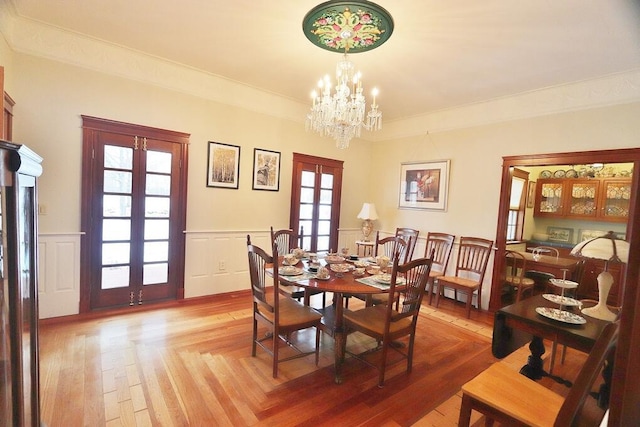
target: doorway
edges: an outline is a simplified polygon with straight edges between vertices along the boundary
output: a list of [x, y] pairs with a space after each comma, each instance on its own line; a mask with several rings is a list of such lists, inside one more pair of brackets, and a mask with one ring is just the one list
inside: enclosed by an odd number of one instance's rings
[[338, 232], [340, 212], [341, 189], [343, 162], [335, 160], [294, 153], [293, 158], [292, 196], [290, 214], [290, 228], [301, 234], [303, 248], [312, 252], [327, 252], [338, 249]]
[[184, 274], [184, 249], [186, 166], [188, 135], [83, 116], [84, 141], [83, 150], [83, 193], [82, 228], [84, 232], [81, 259], [81, 311], [126, 306], [130, 306], [182, 297]]
[[[610, 164], [621, 163], [633, 163], [633, 170], [630, 206], [634, 206], [638, 190], [638, 168], [640, 164], [640, 149], [623, 149], [619, 150], [609, 150], [573, 153], [562, 153], [504, 157], [498, 221], [496, 236], [496, 244], [497, 250], [493, 269], [491, 293], [489, 307], [490, 312], [498, 310], [502, 305], [500, 277], [503, 266], [501, 261], [506, 248], [512, 178], [512, 169], [517, 168], [550, 167], [564, 165], [582, 165], [598, 163]], [[627, 234], [632, 224], [637, 213], [631, 208], [627, 222]]]

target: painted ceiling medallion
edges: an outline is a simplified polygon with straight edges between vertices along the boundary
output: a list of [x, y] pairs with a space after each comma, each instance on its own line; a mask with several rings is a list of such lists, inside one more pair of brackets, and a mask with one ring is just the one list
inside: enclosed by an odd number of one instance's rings
[[303, 21], [303, 30], [306, 37], [317, 46], [330, 51], [354, 53], [362, 52], [374, 49], [386, 42], [393, 32], [393, 20], [389, 12], [377, 4], [367, 1], [328, 1], [317, 6], [307, 13]]

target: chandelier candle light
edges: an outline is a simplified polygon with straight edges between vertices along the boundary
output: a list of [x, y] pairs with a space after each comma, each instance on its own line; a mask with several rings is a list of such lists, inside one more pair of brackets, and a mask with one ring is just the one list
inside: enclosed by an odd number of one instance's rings
[[360, 137], [362, 128], [372, 131], [382, 129], [382, 114], [376, 102], [377, 89], [372, 89], [372, 101], [369, 111], [365, 113], [367, 104], [363, 91], [361, 74], [355, 70], [355, 65], [347, 58], [347, 53], [357, 53], [373, 49], [384, 43], [393, 32], [393, 21], [389, 13], [383, 8], [369, 1], [346, 2], [342, 1], [328, 1], [317, 6], [305, 15], [303, 22], [303, 31], [311, 42], [324, 49], [343, 53], [343, 58], [336, 67], [336, 83], [333, 87], [330, 77], [326, 75], [318, 84], [318, 92], [312, 92], [312, 106], [306, 121], [306, 128], [335, 139], [338, 148], [348, 148], [351, 138]]

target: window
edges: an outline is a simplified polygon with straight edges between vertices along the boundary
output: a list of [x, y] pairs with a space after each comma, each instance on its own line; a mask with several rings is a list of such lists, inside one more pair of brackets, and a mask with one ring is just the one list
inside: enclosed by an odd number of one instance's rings
[[525, 188], [527, 187], [529, 172], [514, 168], [511, 168], [511, 184], [509, 202], [509, 208], [507, 221], [506, 240], [513, 241], [522, 240], [524, 226], [525, 204], [526, 195]]

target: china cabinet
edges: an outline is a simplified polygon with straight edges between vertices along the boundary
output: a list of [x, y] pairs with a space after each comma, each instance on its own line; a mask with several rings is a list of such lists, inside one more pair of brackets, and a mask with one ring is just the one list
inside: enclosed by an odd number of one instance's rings
[[42, 174], [41, 158], [26, 146], [0, 141], [0, 323], [0, 426], [40, 426], [39, 395], [38, 317], [37, 288], [37, 200], [36, 179]]
[[593, 220], [598, 221], [626, 222], [628, 218], [631, 189], [631, 178], [597, 178], [593, 179], [541, 179], [537, 181], [534, 216], [539, 217], [546, 217]]

